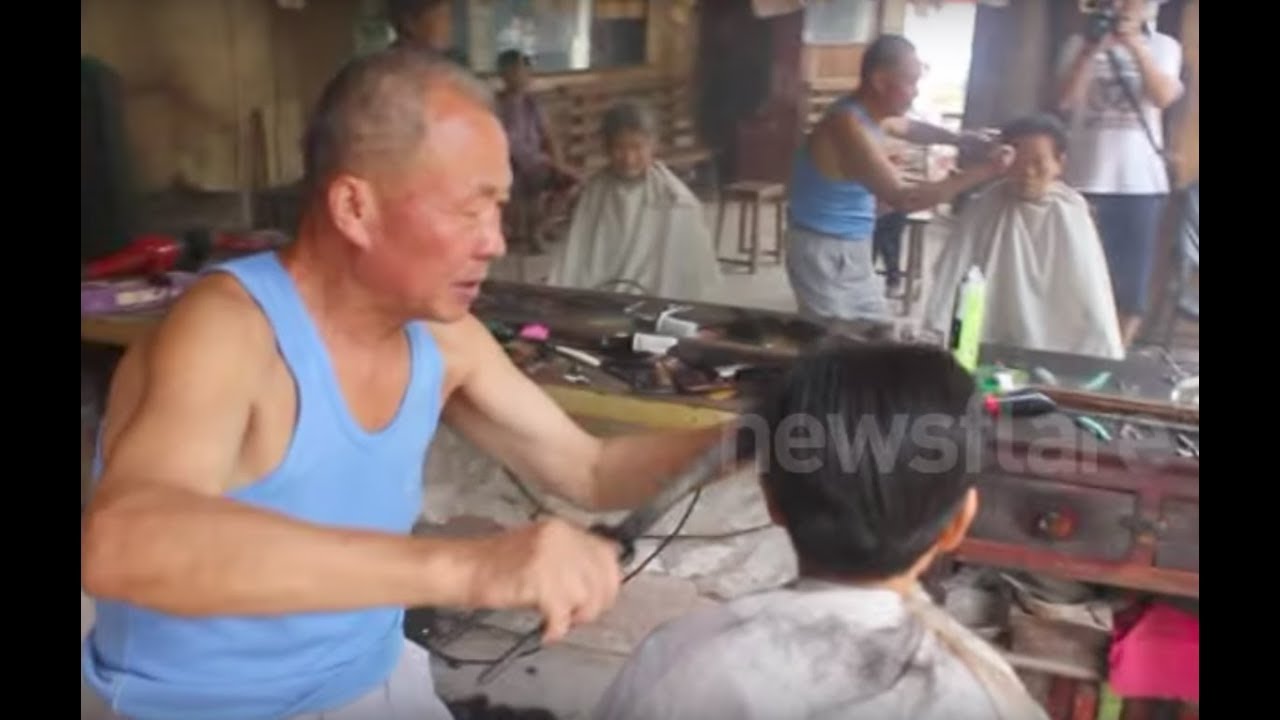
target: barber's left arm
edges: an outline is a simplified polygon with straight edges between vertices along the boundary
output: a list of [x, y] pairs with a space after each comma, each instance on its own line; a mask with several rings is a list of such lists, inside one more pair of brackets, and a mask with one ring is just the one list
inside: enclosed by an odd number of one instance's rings
[[724, 425], [685, 431], [657, 431], [601, 439], [586, 432], [512, 362], [482, 324], [472, 316], [460, 322], [432, 327], [450, 368], [450, 396], [445, 405], [443, 420], [481, 449], [495, 457], [519, 477], [588, 511], [625, 510], [642, 504], [659, 491], [665, 483], [726, 433]]
[[1147, 99], [1159, 109], [1164, 110], [1174, 104], [1183, 94], [1183, 86], [1178, 76], [1181, 58], [1172, 56], [1159, 59], [1148, 44], [1144, 42], [1142, 34], [1138, 32], [1127, 32], [1120, 35], [1121, 43], [1132, 53], [1142, 79], [1142, 87]]
[[904, 117], [894, 117], [883, 120], [881, 126], [886, 133], [894, 137], [916, 145], [952, 145], [960, 149], [963, 154], [972, 154], [982, 156], [989, 154], [995, 147], [994, 139], [979, 131], [964, 131], [957, 133], [946, 128]]

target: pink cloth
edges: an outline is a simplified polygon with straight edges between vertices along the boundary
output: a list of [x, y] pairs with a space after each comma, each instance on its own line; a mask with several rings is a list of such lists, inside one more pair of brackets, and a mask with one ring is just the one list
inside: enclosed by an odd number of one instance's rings
[[1164, 699], [1199, 702], [1199, 622], [1197, 617], [1166, 605], [1156, 604], [1147, 609], [1134, 624], [1124, 631], [1118, 630], [1110, 651], [1110, 684], [1118, 696], [1135, 698]]
[[545, 325], [539, 324], [531, 324], [523, 327], [519, 334], [520, 339], [535, 341], [544, 341], [549, 339], [549, 330]]

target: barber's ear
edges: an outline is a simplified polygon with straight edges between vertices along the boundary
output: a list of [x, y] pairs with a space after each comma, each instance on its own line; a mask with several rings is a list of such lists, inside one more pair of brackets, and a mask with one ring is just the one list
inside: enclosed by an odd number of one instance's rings
[[371, 230], [379, 222], [377, 205], [372, 186], [364, 180], [348, 175], [341, 175], [330, 183], [326, 199], [330, 216], [336, 228], [351, 242], [362, 250], [368, 250], [374, 241]]
[[970, 488], [966, 493], [958, 511], [943, 531], [938, 542], [938, 552], [943, 553], [949, 553], [958, 548], [966, 535], [978, 511], [978, 496], [976, 488]]

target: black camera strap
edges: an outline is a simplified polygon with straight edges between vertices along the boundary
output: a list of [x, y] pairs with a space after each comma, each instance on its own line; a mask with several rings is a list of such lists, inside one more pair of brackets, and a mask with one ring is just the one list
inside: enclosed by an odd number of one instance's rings
[[1126, 82], [1122, 65], [1113, 47], [1108, 47], [1105, 51], [1116, 81], [1120, 86], [1126, 98], [1132, 107], [1145, 134], [1153, 150], [1165, 164], [1167, 169], [1171, 167], [1172, 161], [1165, 153], [1156, 139], [1152, 130], [1147, 122], [1141, 103], [1134, 89]]

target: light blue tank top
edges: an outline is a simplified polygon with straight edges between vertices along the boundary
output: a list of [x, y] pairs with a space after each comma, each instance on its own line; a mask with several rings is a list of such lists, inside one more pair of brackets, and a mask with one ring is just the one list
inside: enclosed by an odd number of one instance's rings
[[[397, 664], [403, 645], [403, 607], [386, 607], [355, 611], [255, 617], [182, 618], [116, 602], [98, 602], [95, 626], [83, 649], [82, 666], [87, 680], [120, 715], [139, 720], [248, 720], [285, 717], [337, 707], [354, 700], [383, 682]], [[442, 357], [427, 327], [419, 321], [406, 326], [412, 361], [407, 393], [393, 422], [377, 432], [367, 432], [350, 414], [324, 344], [289, 276], [273, 252], [233, 260], [211, 270], [232, 273], [257, 302], [275, 331], [278, 347], [298, 388], [298, 417], [291, 443], [280, 466], [257, 482], [229, 494], [236, 500], [321, 525], [409, 534], [422, 505], [422, 474], [427, 450], [440, 418], [444, 367]], [[100, 457], [93, 470], [100, 473]]]
[[[876, 200], [869, 188], [858, 182], [827, 179], [815, 165], [806, 144], [799, 148], [794, 157], [789, 192], [789, 221], [798, 228], [840, 239], [853, 240], [866, 240], [872, 237], [876, 219]], [[832, 104], [826, 113], [845, 112], [853, 113], [859, 122], [877, 138], [882, 134], [880, 128], [851, 96], [846, 96]]]

